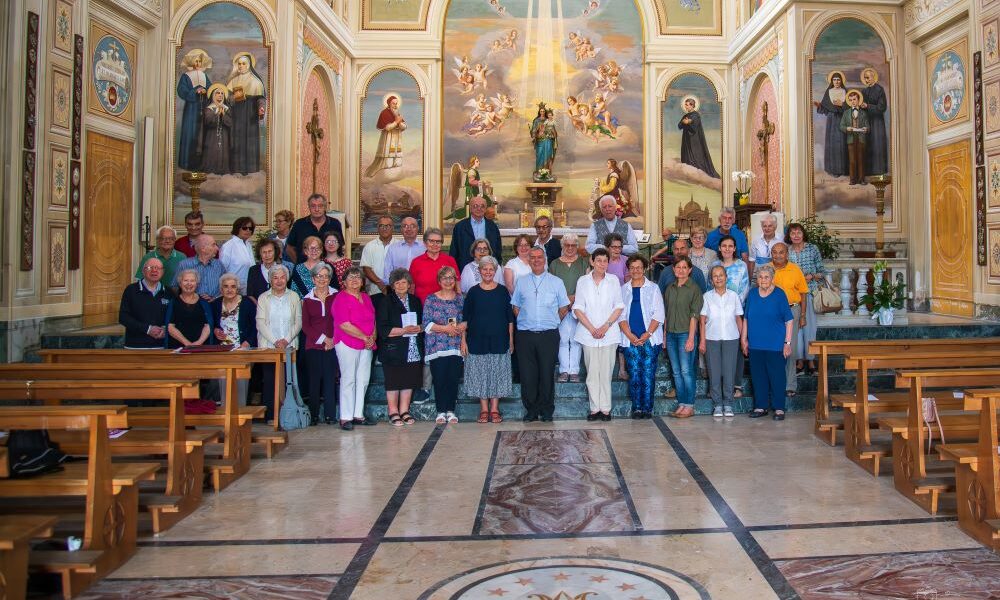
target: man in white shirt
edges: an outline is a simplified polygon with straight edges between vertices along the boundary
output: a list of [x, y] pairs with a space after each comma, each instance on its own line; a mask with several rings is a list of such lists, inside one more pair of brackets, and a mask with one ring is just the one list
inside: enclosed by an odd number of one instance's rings
[[753, 269], [755, 265], [762, 265], [771, 262], [771, 249], [783, 240], [776, 235], [777, 225], [777, 217], [772, 214], [766, 214], [761, 219], [762, 236], [754, 240], [750, 248], [749, 259], [749, 273], [752, 278]]
[[365, 244], [361, 255], [360, 266], [367, 280], [367, 290], [370, 295], [384, 292], [385, 288], [384, 269], [387, 250], [393, 240], [393, 220], [388, 216], [383, 216], [378, 219], [377, 227], [378, 237]]
[[603, 241], [606, 235], [613, 233], [618, 233], [624, 241], [623, 254], [627, 256], [638, 252], [638, 243], [634, 232], [629, 224], [616, 216], [617, 202], [613, 196], [605, 195], [599, 201], [599, 207], [602, 214], [602, 218], [597, 219], [591, 226], [587, 236], [586, 249], [588, 253], [592, 253], [598, 248], [603, 248]]

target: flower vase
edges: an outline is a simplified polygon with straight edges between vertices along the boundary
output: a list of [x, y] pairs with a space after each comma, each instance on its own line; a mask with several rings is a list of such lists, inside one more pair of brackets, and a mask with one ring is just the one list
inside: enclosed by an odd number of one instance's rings
[[891, 326], [893, 322], [894, 316], [894, 308], [881, 308], [878, 312], [878, 321], [880, 325], [885, 326]]
[[734, 200], [734, 206], [741, 206], [746, 205], [750, 203], [750, 191], [746, 192], [734, 192], [733, 196]]

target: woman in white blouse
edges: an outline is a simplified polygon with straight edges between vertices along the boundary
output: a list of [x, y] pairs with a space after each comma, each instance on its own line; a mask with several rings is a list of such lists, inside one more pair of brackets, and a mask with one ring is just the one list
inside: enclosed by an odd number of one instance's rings
[[616, 353], [621, 337], [617, 323], [624, 307], [621, 296], [621, 288], [618, 278], [608, 274], [609, 254], [605, 248], [598, 248], [591, 255], [593, 271], [578, 280], [573, 311], [579, 322], [574, 337], [582, 345], [587, 374], [586, 381], [590, 403], [590, 411], [587, 417], [588, 421], [602, 420], [611, 421], [611, 378]]
[[627, 259], [627, 271], [629, 279], [621, 287], [621, 300], [625, 306], [618, 323], [622, 333], [621, 345], [629, 371], [629, 395], [632, 402], [632, 419], [652, 419], [654, 389], [658, 355], [663, 343], [662, 324], [666, 318], [663, 297], [657, 285], [644, 276], [649, 262], [643, 255], [635, 254]]
[[249, 268], [255, 264], [255, 258], [252, 244], [250, 240], [255, 230], [255, 223], [251, 217], [245, 216], [237, 219], [233, 224], [231, 232], [232, 238], [222, 245], [219, 252], [219, 258], [228, 273], [233, 273], [238, 278], [240, 295], [245, 295], [247, 291], [247, 281]]
[[482, 257], [492, 255], [492, 249], [489, 241], [484, 238], [479, 238], [474, 241], [471, 247], [471, 253], [473, 260], [464, 267], [460, 276], [460, 288], [463, 295], [468, 293], [471, 288], [476, 286], [483, 280], [479, 270], [479, 261]]
[[725, 267], [717, 265], [710, 270], [710, 278], [713, 288], [705, 293], [700, 319], [703, 333], [698, 350], [705, 355], [710, 385], [710, 395], [714, 404], [713, 417], [734, 417], [733, 404], [734, 379], [739, 351], [739, 342], [743, 325], [743, 312], [742, 303], [738, 294], [727, 287], [727, 275]]
[[514, 239], [513, 246], [516, 255], [506, 263], [504, 269], [504, 284], [512, 295], [518, 278], [531, 272], [531, 268], [528, 262], [528, 254], [533, 245], [533, 241], [531, 237], [526, 234], [520, 234]]
[[[256, 319], [258, 334], [258, 344], [260, 348], [296, 349], [302, 322], [301, 311], [301, 300], [297, 293], [288, 288], [289, 272], [288, 268], [281, 264], [275, 264], [269, 271], [270, 288], [259, 296]], [[263, 384], [262, 399], [266, 408], [266, 419], [273, 419], [274, 391], [274, 380], [275, 374], [273, 364], [264, 364], [263, 369]]]

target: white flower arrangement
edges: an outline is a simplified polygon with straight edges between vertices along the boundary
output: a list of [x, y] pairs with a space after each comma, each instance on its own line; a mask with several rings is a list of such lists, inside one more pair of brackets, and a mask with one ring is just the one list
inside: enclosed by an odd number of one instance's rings
[[745, 171], [733, 171], [731, 174], [732, 181], [738, 184], [736, 187], [739, 194], [744, 195], [748, 193], [750, 189], [750, 185], [755, 177], [754, 173], [749, 170]]

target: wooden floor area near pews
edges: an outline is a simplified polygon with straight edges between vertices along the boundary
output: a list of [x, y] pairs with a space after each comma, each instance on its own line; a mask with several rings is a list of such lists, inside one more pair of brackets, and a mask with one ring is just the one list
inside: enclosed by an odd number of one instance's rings
[[[5, 598], [23, 599], [30, 574], [59, 576], [63, 598], [73, 598], [123, 564], [135, 553], [138, 532], [163, 533], [200, 506], [206, 486], [217, 494], [250, 470], [253, 456], [269, 459], [288, 445], [288, 436], [275, 423], [254, 425], [254, 420], [263, 421], [263, 406], [242, 406], [237, 395], [237, 381], [249, 379], [252, 364], [267, 363], [277, 366], [275, 415], [279, 414], [284, 394], [282, 351], [255, 350], [195, 355], [143, 350], [44, 350], [45, 364], [0, 364], [0, 430], [44, 430], [70, 459], [59, 471], [27, 478], [12, 478], [7, 471], [7, 448], [0, 446], [0, 581], [5, 582]], [[221, 405], [214, 414], [185, 414], [185, 401], [198, 398], [200, 380], [218, 380], [223, 391]], [[77, 536], [83, 544], [79, 550], [31, 550], [51, 546], [58, 539], [64, 548], [66, 536]], [[122, 436], [110, 438], [108, 429], [128, 429]]]

